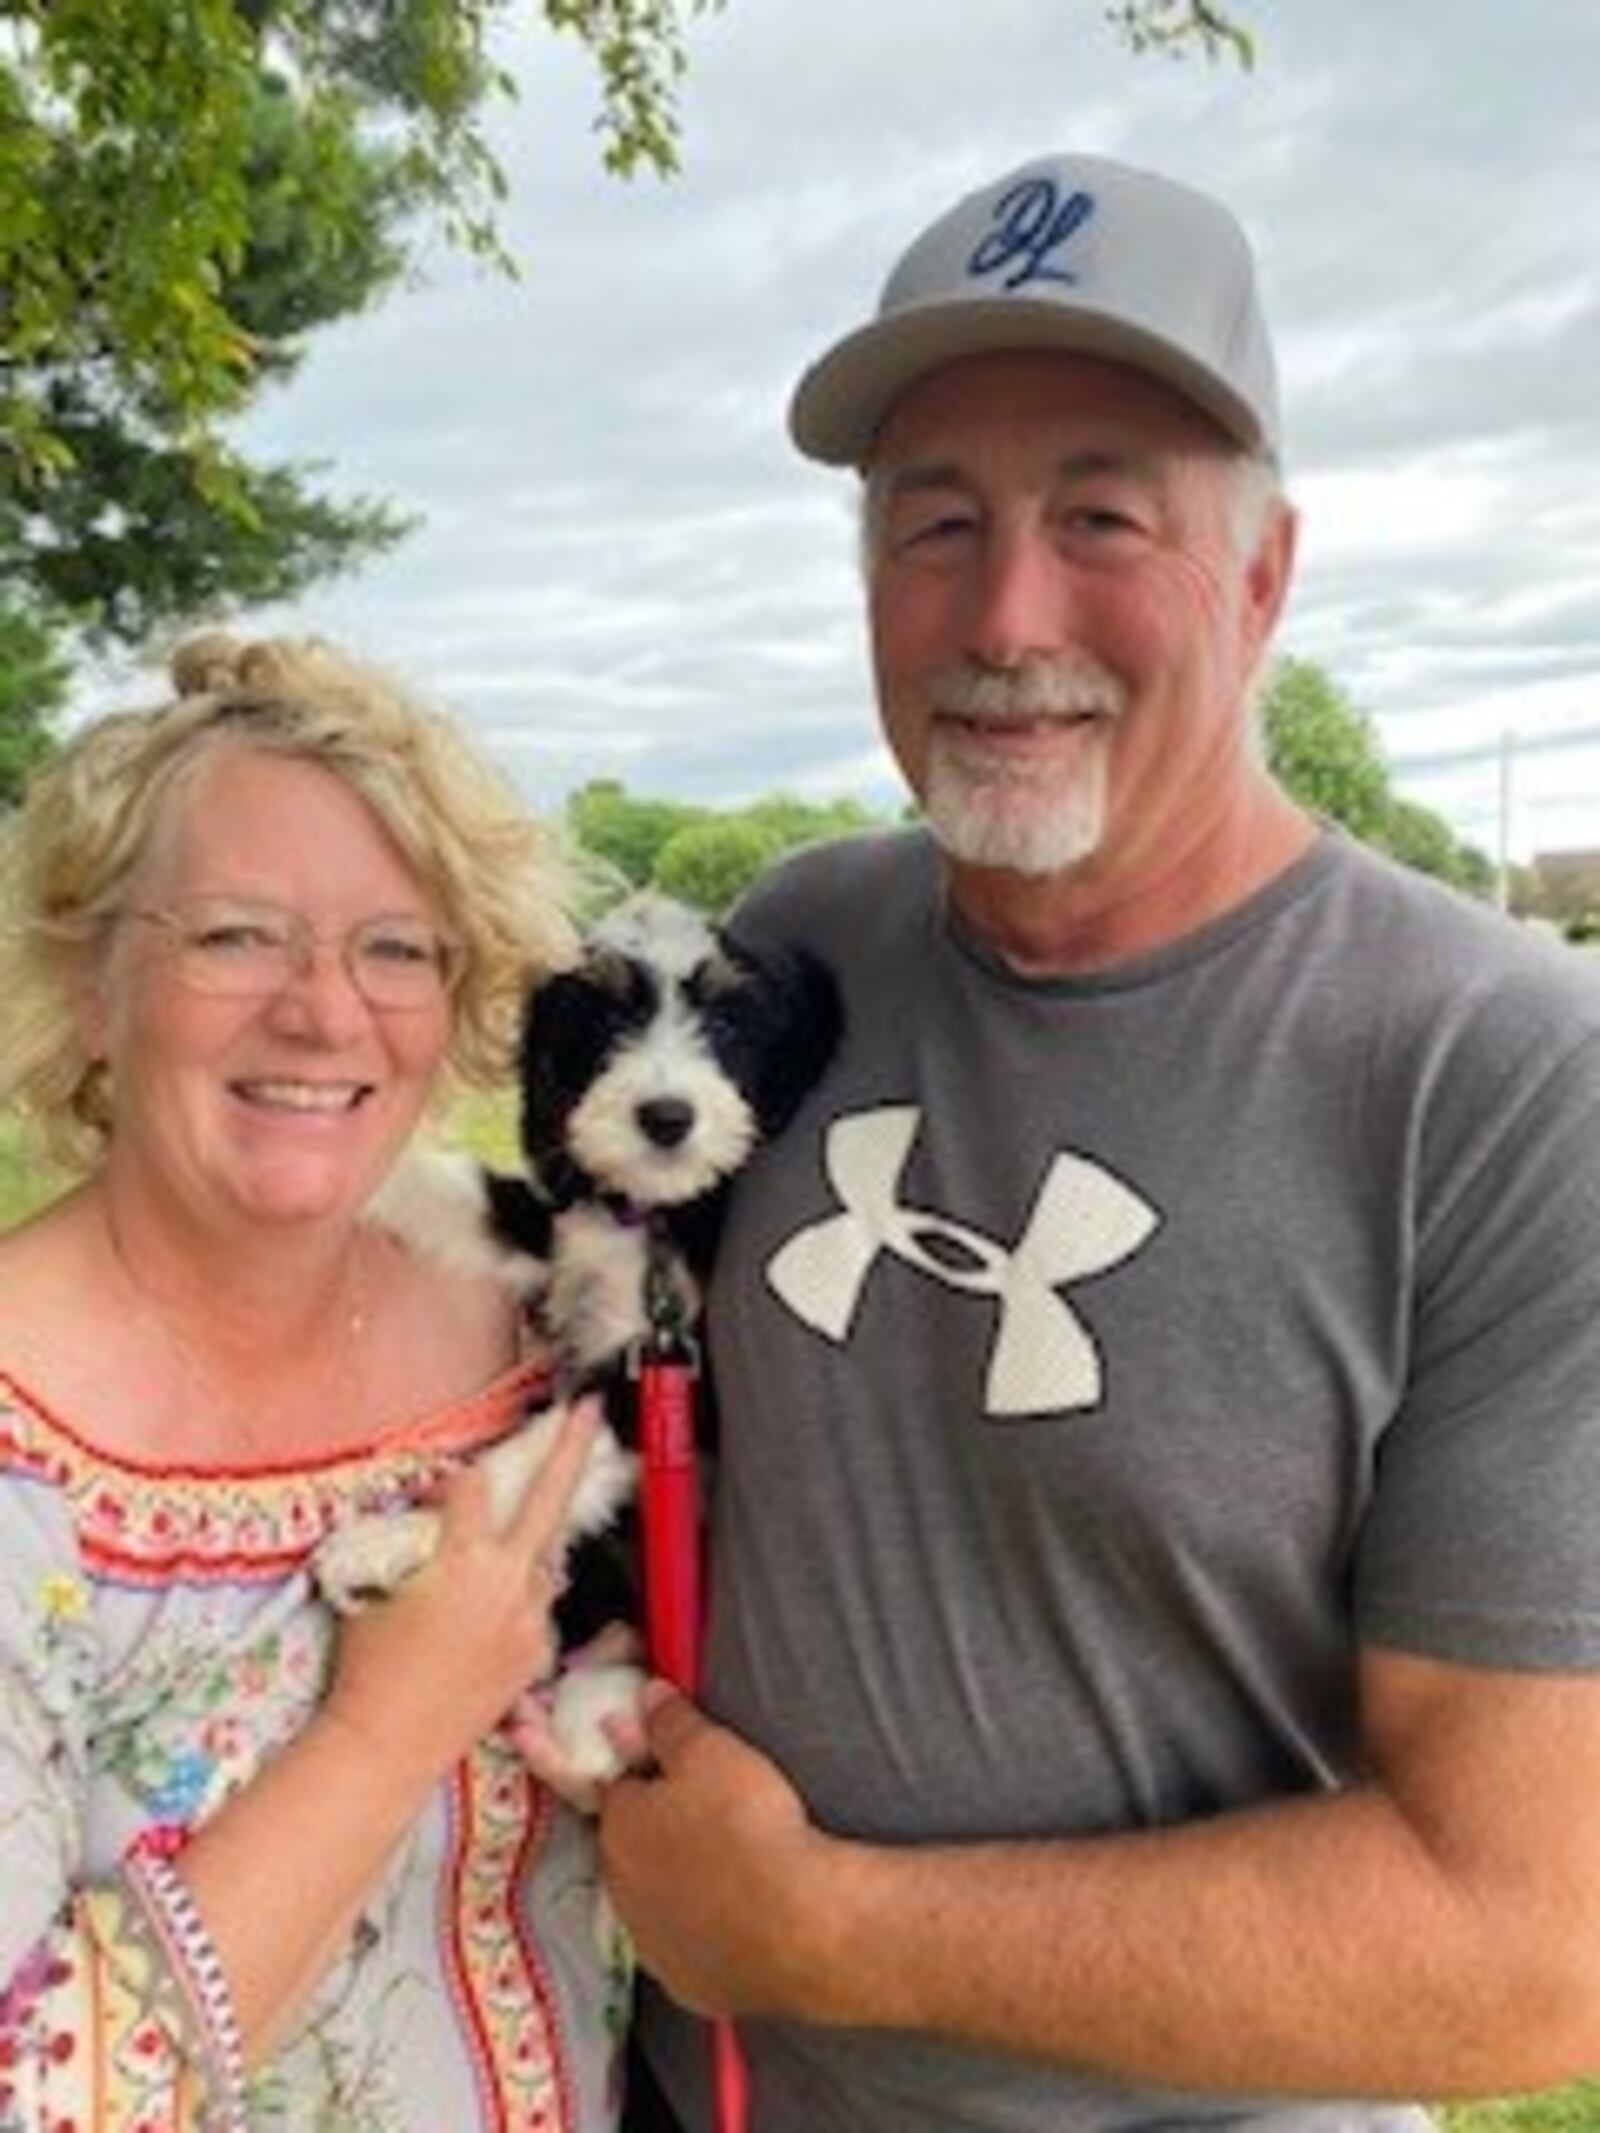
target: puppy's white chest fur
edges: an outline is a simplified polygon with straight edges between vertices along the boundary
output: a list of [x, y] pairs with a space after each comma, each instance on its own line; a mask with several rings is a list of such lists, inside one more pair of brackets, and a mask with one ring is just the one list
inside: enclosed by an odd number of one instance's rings
[[[556, 1245], [545, 1306], [551, 1319], [563, 1328], [563, 1344], [580, 1375], [598, 1368], [611, 1358], [627, 1351], [648, 1329], [645, 1306], [651, 1245], [644, 1223], [620, 1220], [601, 1203], [579, 1203], [555, 1217]], [[658, 1278], [665, 1282], [678, 1309], [678, 1323], [688, 1323], [700, 1304], [696, 1284], [676, 1255], [659, 1261]]]

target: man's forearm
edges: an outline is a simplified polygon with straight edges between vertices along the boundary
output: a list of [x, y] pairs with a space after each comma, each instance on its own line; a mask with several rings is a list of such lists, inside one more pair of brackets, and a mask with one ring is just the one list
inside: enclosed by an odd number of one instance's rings
[[809, 1969], [820, 1994], [803, 2014], [847, 2026], [905, 2028], [1100, 2071], [1130, 2083], [1248, 2093], [1432, 2096], [1541, 2085], [1595, 2064], [1595, 2013], [1538, 1961], [1520, 1962], [1514, 1933], [1451, 1880], [1380, 1793], [1370, 1791], [1267, 1808], [1162, 1832], [1053, 1843], [897, 1850], [841, 1846], [827, 1873], [825, 1956]]
[[775, 1765], [674, 1698], [650, 1722], [662, 1775], [613, 1787], [601, 1824], [605, 1866], [644, 1963], [682, 2003], [702, 2011], [919, 2032], [1098, 2071], [1118, 2082], [1250, 2094], [1425, 2097], [1536, 2088], [1600, 2067], [1600, 1831], [1591, 1805], [1600, 1764], [1600, 1684], [1587, 1677], [1497, 1676], [1391, 1655], [1363, 1665], [1364, 1719], [1374, 1778], [1366, 1787], [1281, 1801], [1159, 1830], [1041, 1841], [895, 1847], [864, 1844], [820, 1831]]

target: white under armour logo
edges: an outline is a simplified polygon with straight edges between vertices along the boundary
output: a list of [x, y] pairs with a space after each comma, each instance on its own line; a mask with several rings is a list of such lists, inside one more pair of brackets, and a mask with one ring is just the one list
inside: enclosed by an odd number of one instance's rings
[[1010, 1251], [989, 1236], [947, 1218], [899, 1203], [898, 1187], [918, 1131], [922, 1112], [915, 1106], [894, 1106], [838, 1120], [826, 1135], [825, 1168], [843, 1211], [799, 1232], [775, 1253], [766, 1270], [771, 1287], [806, 1325], [843, 1344], [875, 1263], [885, 1252], [954, 1290], [998, 1298], [1002, 1313], [986, 1376], [985, 1407], [991, 1417], [1015, 1417], [1093, 1408], [1101, 1399], [1104, 1372], [1095, 1340], [1076, 1312], [1056, 1292], [1062, 1285], [1110, 1270], [1138, 1250], [1160, 1224], [1157, 1211], [1102, 1166], [1066, 1152], [1054, 1157], [1019, 1241]]

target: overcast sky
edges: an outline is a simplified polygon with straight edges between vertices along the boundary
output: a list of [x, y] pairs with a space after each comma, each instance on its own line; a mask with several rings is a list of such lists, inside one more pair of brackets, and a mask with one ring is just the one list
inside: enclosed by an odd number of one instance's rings
[[866, 312], [897, 250], [961, 191], [1040, 151], [1067, 146], [1148, 162], [1227, 198], [1257, 243], [1284, 376], [1290, 485], [1304, 512], [1301, 569], [1281, 646], [1320, 663], [1377, 722], [1400, 783], [1493, 853], [1498, 840], [1499, 737], [1513, 732], [1513, 852], [1600, 839], [1600, 0], [1235, 0], [1260, 40], [1258, 69], [1133, 57], [1105, 26], [1099, 0], [731, 0], [691, 28], [681, 176], [621, 184], [600, 171], [588, 62], [528, 15], [515, 42], [524, 97], [494, 128], [512, 184], [504, 231], [524, 273], [512, 284], [450, 260], [367, 318], [317, 337], [302, 372], [250, 425], [252, 450], [326, 465], [331, 487], [384, 494], [426, 522], [393, 557], [271, 619], [337, 636], [413, 677], [471, 721], [535, 802], [552, 807], [588, 776], [616, 775], [638, 792], [734, 802], [776, 789], [888, 803], [896, 790], [875, 738], [858, 615], [852, 481], [799, 460], [785, 441], [783, 407], [800, 367]]

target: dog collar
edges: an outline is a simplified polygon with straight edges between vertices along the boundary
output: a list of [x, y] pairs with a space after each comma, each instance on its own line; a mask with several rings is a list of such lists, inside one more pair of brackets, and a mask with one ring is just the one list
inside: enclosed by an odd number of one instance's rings
[[637, 1228], [647, 1226], [653, 1211], [624, 1195], [607, 1192], [599, 1194], [600, 1203], [619, 1225], [626, 1228]]

